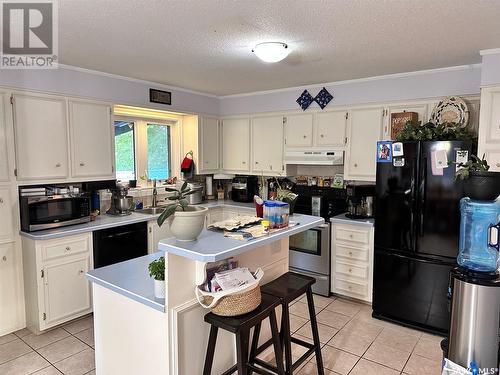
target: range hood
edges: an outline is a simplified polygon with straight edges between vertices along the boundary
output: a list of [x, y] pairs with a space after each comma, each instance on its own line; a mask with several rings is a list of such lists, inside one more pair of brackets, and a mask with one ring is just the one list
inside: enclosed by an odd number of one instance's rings
[[286, 151], [285, 156], [285, 163], [295, 165], [344, 165], [344, 150], [335, 150], [331, 149], [319, 150], [304, 149], [302, 150], [290, 150]]

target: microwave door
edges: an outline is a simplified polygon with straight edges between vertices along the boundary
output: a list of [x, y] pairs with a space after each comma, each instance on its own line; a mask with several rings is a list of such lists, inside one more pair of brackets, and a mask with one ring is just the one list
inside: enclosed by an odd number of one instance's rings
[[67, 225], [80, 223], [88, 221], [88, 205], [82, 199], [71, 197], [63, 198], [39, 200], [28, 203], [27, 216], [28, 214], [28, 228], [23, 228], [30, 230], [39, 230], [52, 228]]

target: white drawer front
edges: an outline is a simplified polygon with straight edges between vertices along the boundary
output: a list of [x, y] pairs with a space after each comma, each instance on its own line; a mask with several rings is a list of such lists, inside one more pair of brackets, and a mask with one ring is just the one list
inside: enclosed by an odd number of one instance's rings
[[345, 263], [337, 261], [335, 265], [335, 270], [336, 274], [348, 280], [353, 278], [357, 278], [368, 281], [368, 266], [362, 265], [352, 265]]
[[336, 244], [335, 246], [336, 252], [336, 257], [342, 257], [346, 259], [362, 261], [368, 261], [368, 249], [362, 249], [345, 245], [340, 244]]
[[90, 251], [89, 236], [80, 236], [82, 237], [71, 238], [67, 238], [55, 241], [51, 241], [46, 244], [42, 245], [42, 256], [44, 260], [50, 260], [55, 258], [88, 252]]
[[368, 245], [370, 238], [370, 230], [359, 229], [355, 229], [351, 227], [339, 226], [335, 226], [335, 239], [349, 243], [365, 244]]
[[337, 293], [342, 294], [351, 295], [355, 297], [367, 297], [368, 293], [368, 284], [364, 283], [357, 283], [337, 278], [335, 280], [335, 289]]

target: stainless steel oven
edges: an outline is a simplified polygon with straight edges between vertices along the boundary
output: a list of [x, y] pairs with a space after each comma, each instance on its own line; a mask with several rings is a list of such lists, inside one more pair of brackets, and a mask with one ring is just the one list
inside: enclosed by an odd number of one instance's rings
[[299, 195], [295, 208], [295, 212], [305, 214], [324, 217], [325, 221], [322, 225], [290, 237], [289, 244], [289, 268], [292, 271], [313, 277], [317, 280], [313, 287], [313, 292], [322, 295], [329, 296], [330, 292], [331, 256], [331, 238], [329, 218], [342, 213], [346, 211], [347, 206], [345, 189], [336, 189], [329, 187], [305, 186], [295, 186], [293, 190]]
[[43, 195], [37, 196], [20, 196], [21, 230], [28, 232], [88, 222], [90, 221], [90, 199], [88, 195], [84, 194], [74, 195], [65, 194], [48, 196]]
[[318, 294], [328, 296], [330, 292], [330, 223], [325, 223], [316, 227], [290, 237], [289, 242], [289, 258], [290, 270], [316, 278], [316, 284], [313, 285], [313, 291]]

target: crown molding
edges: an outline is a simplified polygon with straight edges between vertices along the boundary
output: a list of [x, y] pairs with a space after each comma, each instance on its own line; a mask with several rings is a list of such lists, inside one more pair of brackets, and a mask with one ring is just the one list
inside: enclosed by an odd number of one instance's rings
[[494, 49], [490, 49], [480, 50], [479, 52], [481, 56], [488, 55], [496, 54], [500, 54], [500, 48], [496, 48]]
[[116, 74], [93, 70], [75, 66], [63, 64], [59, 63], [58, 66], [63, 68], [69, 70], [85, 73], [107, 77], [117, 79], [154, 86], [153, 88], [184, 92], [192, 94], [215, 98], [220, 98], [217, 95], [183, 88], [175, 86], [172, 86], [156, 82], [139, 79], [120, 75]]
[[285, 88], [259, 91], [221, 96], [219, 96], [220, 99], [242, 97], [267, 94], [316, 88], [321, 87], [328, 87], [356, 83], [368, 82], [393, 78], [398, 78], [445, 72], [464, 70], [475, 69], [480, 68], [482, 64], [480, 63], [456, 66], [409, 72], [397, 73], [392, 74], [368, 77], [363, 78], [323, 83], [305, 85]]

